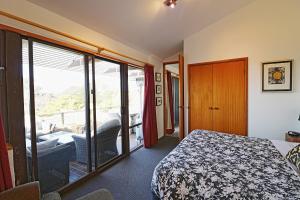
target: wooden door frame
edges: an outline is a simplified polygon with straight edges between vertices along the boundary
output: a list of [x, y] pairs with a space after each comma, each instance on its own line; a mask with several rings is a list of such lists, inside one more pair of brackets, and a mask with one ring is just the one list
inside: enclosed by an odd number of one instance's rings
[[6, 100], [1, 103], [6, 103], [6, 105], [1, 105], [6, 107], [6, 112], [4, 118], [6, 118], [4, 121], [7, 127], [8, 142], [13, 146], [14, 152], [14, 163], [23, 167], [15, 168], [15, 184], [18, 185], [23, 184], [28, 182], [26, 149], [25, 138], [24, 111], [23, 94], [23, 79], [22, 72], [23, 74], [22, 61], [22, 38], [19, 34], [9, 31], [5, 31], [4, 35], [5, 35], [4, 43], [5, 45], [4, 49], [5, 59], [3, 64], [5, 76], [6, 96]]
[[224, 63], [238, 61], [244, 61], [245, 63], [245, 101], [245, 106], [246, 120], [245, 118], [246, 126], [246, 136], [248, 136], [248, 57], [240, 57], [242, 58], [227, 59], [223, 60], [211, 61], [198, 63], [188, 64], [188, 74], [187, 72], [188, 78], [188, 109], [188, 132], [190, 132], [190, 124], [191, 120], [190, 115], [190, 93], [191, 95], [190, 86], [190, 71], [191, 67], [199, 66], [204, 65], [211, 65], [219, 63]]
[[5, 32], [1, 30], [0, 31], [0, 113], [2, 116], [2, 120], [4, 128], [6, 142], [8, 143], [9, 142], [8, 125], [7, 118], [8, 120], [7, 107], [7, 93], [6, 74], [5, 67], [6, 61], [5, 61], [6, 56], [5, 43], [6, 42], [5, 37]]
[[184, 56], [180, 54], [178, 55], [179, 65], [179, 139], [182, 140], [184, 139], [185, 135], [185, 115], [184, 102], [185, 104], [184, 95], [184, 72]]

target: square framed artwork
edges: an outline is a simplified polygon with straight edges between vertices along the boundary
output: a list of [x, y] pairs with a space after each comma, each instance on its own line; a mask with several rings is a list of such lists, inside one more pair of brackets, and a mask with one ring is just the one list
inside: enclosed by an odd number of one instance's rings
[[262, 63], [262, 90], [263, 92], [272, 91], [292, 91], [292, 62], [293, 61], [290, 60], [286, 61], [268, 62]]
[[161, 106], [162, 104], [162, 97], [156, 97], [156, 106]]
[[157, 82], [161, 82], [161, 73], [155, 73], [155, 81]]
[[156, 94], [161, 94], [162, 92], [161, 85], [156, 85]]

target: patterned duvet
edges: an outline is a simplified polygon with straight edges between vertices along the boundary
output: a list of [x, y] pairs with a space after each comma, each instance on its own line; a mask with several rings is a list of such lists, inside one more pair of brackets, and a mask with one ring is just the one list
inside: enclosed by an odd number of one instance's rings
[[155, 199], [167, 199], [169, 200], [182, 199], [264, 199], [300, 200], [300, 177], [293, 171], [284, 158], [273, 145], [270, 140], [238, 136], [209, 131], [197, 130], [190, 134], [167, 156], [157, 165], [154, 172], [151, 185], [152, 191]]

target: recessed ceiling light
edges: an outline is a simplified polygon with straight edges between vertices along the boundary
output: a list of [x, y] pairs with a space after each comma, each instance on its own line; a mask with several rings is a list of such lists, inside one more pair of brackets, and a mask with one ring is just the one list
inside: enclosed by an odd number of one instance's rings
[[175, 8], [175, 7], [177, 0], [165, 0], [164, 3], [166, 6], [173, 8]]

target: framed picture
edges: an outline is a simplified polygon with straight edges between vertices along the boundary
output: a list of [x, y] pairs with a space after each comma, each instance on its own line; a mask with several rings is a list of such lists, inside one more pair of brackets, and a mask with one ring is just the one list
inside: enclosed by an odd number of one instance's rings
[[156, 82], [161, 82], [161, 73], [155, 73], [155, 78]]
[[161, 85], [156, 85], [156, 94], [161, 94], [162, 92]]
[[292, 62], [293, 61], [289, 60], [288, 61], [268, 62], [262, 64], [262, 90], [263, 92], [268, 91], [292, 91]]
[[156, 106], [161, 106], [162, 104], [162, 97], [156, 97]]

